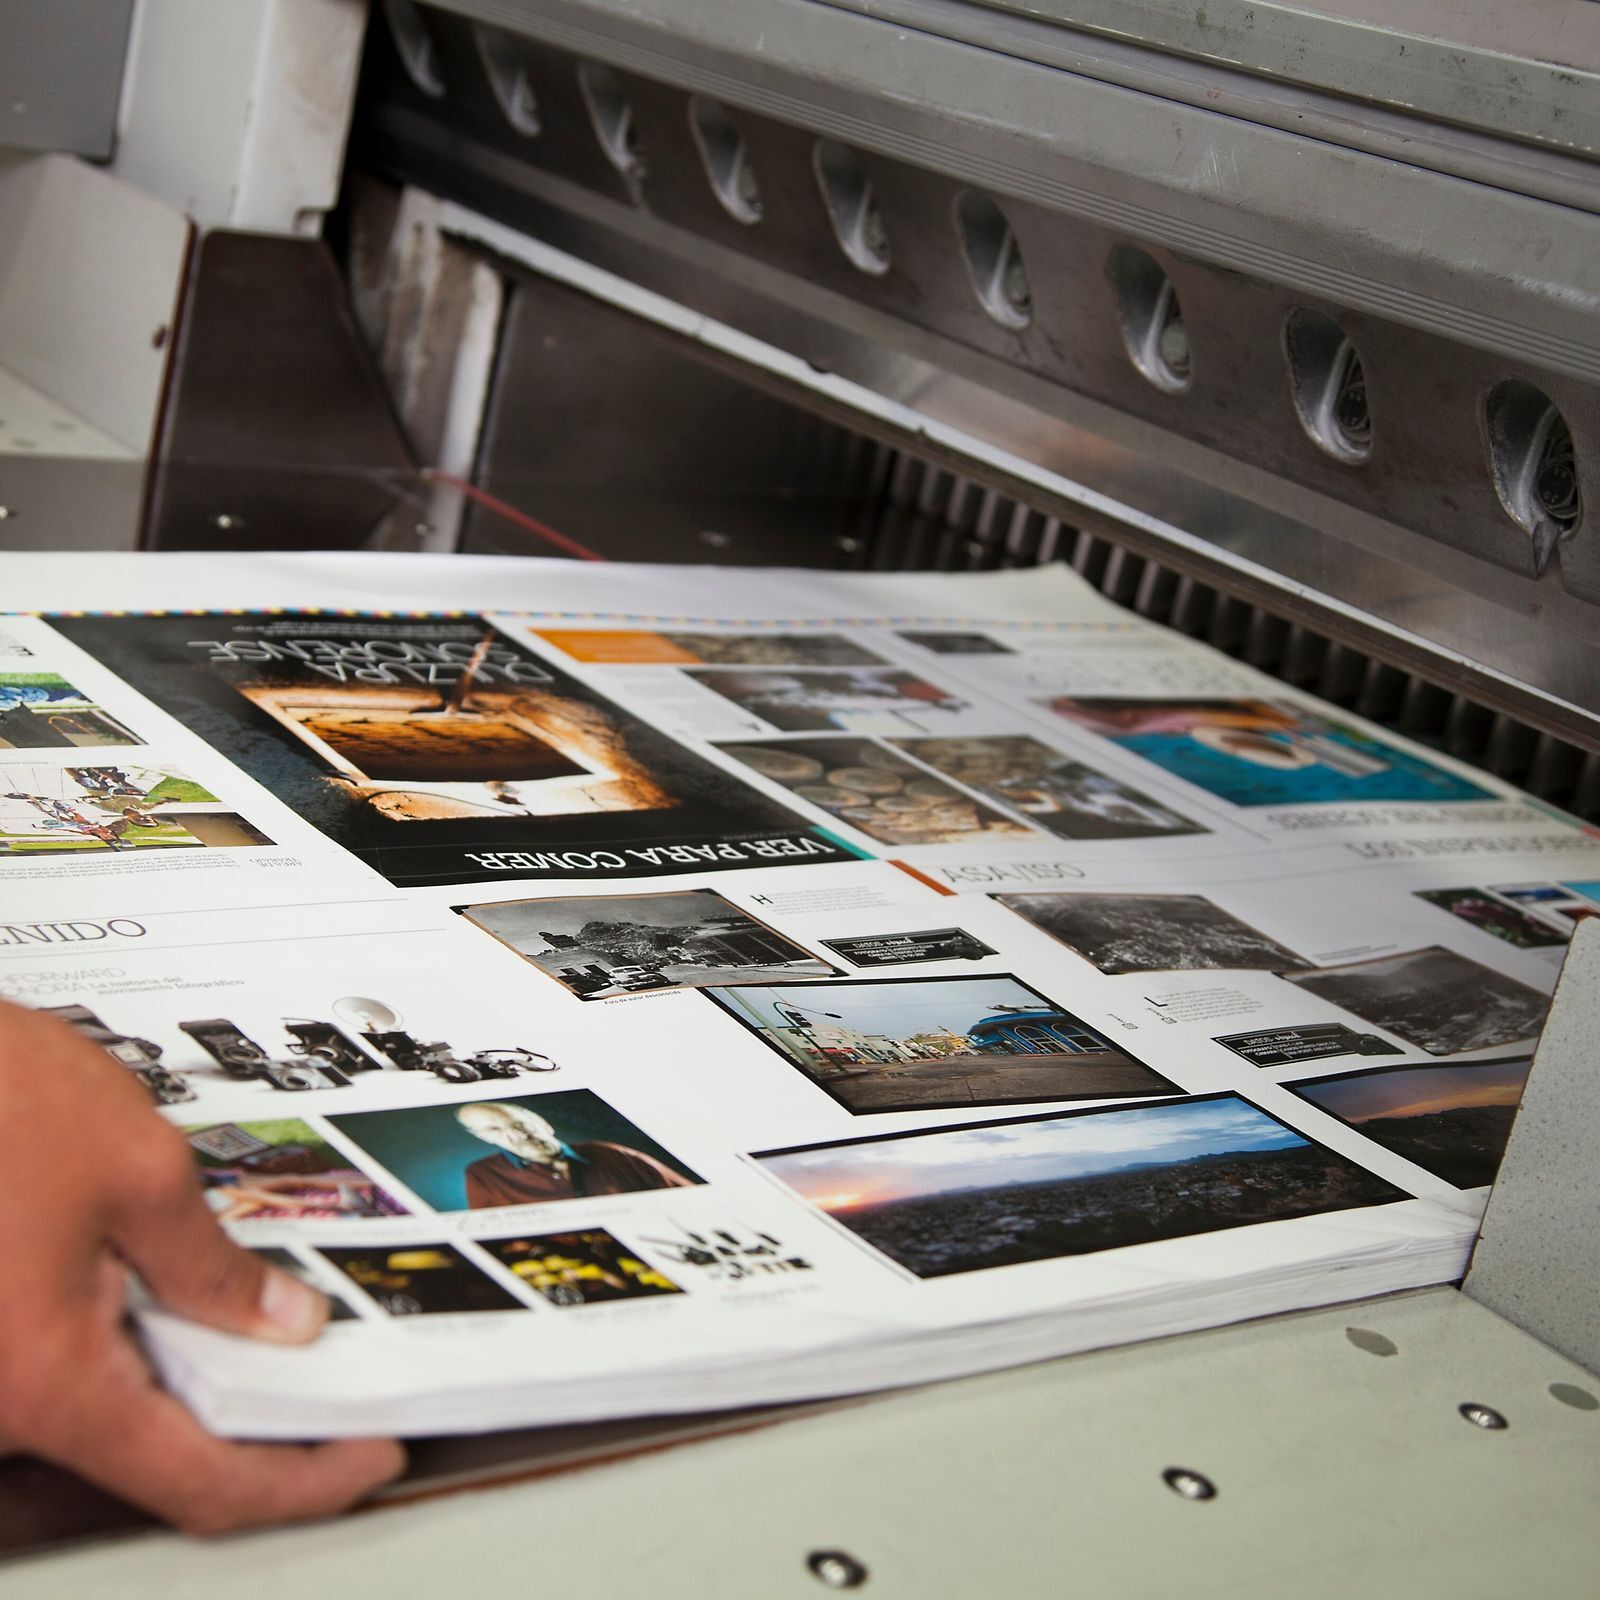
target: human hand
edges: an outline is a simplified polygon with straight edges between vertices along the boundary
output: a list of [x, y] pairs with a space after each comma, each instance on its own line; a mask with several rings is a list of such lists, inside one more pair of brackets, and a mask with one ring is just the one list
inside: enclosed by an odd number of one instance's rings
[[124, 1322], [124, 1291], [130, 1267], [164, 1308], [230, 1333], [292, 1345], [314, 1340], [328, 1317], [324, 1297], [230, 1241], [205, 1205], [185, 1140], [154, 1109], [132, 1075], [63, 1022], [0, 1001], [0, 1215], [8, 1220], [4, 1292], [0, 1300], [0, 1447], [46, 1457], [191, 1533], [203, 1534], [332, 1514], [400, 1473], [405, 1457], [397, 1442], [371, 1439], [303, 1445], [234, 1443], [211, 1436], [180, 1402], [160, 1388]]

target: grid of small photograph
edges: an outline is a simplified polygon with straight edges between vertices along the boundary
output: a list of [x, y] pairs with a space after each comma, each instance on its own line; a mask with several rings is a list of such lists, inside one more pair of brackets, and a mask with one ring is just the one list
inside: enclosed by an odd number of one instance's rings
[[1308, 966], [1303, 958], [1198, 894], [995, 893], [991, 898], [1052, 936], [1105, 973], [1114, 975], [1140, 971], [1217, 969], [1283, 970]]
[[1278, 974], [1283, 979], [1367, 1021], [1431, 1055], [1450, 1055], [1510, 1046], [1538, 1037], [1550, 998], [1539, 991], [1443, 947], [1433, 946], [1400, 954], [1328, 968]]
[[713, 1001], [853, 1114], [1082, 1099], [1164, 1095], [1182, 1091], [1083, 1020], [1010, 975], [862, 980], [704, 990]]
[[832, 977], [838, 970], [713, 890], [691, 889], [622, 896], [545, 897], [468, 906], [461, 913], [583, 1000], [599, 1000], [628, 994], [796, 977]]
[[1408, 1200], [1408, 1193], [1311, 1140], [1237, 1095], [1223, 1094], [1149, 1106], [1057, 1114], [758, 1153], [760, 1167], [874, 1249], [922, 1279], [1056, 1259], [1259, 1223]]
[[1508, 1141], [1532, 1059], [1526, 1056], [1472, 1063], [1382, 1067], [1312, 1078], [1283, 1085], [1313, 1106], [1336, 1117], [1369, 1139], [1458, 1188], [1469, 1189], [1493, 1183]]

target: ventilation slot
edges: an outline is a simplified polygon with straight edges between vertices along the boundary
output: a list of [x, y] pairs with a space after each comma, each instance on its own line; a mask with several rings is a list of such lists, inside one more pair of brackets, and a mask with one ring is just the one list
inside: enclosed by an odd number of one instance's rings
[[1324, 453], [1346, 464], [1361, 464], [1371, 455], [1373, 436], [1363, 363], [1357, 349], [1338, 324], [1321, 312], [1302, 307], [1291, 314], [1286, 324], [1284, 338], [1294, 400], [1302, 425], [1310, 438]]
[[956, 207], [956, 223], [974, 288], [983, 307], [994, 320], [1011, 329], [1026, 328], [1032, 317], [1032, 295], [1025, 264], [1010, 223], [992, 200], [971, 190], [961, 194]]
[[1582, 518], [1582, 495], [1572, 434], [1560, 411], [1538, 388], [1519, 380], [1507, 380], [1490, 391], [1485, 404], [1485, 418], [1492, 472], [1499, 497], [1511, 519], [1529, 535], [1541, 570], [1559, 539], [1575, 530]]
[[644, 152], [636, 130], [633, 108], [616, 73], [603, 63], [583, 62], [578, 69], [580, 86], [598, 140], [607, 158], [627, 182], [636, 199], [645, 174]]
[[695, 97], [690, 101], [690, 124], [711, 186], [723, 208], [739, 222], [749, 225], [759, 221], [764, 209], [759, 183], [749, 158], [745, 139], [724, 107], [713, 101]]
[[537, 100], [527, 73], [519, 58], [518, 43], [514, 36], [495, 30], [482, 28], [477, 31], [478, 46], [491, 87], [501, 111], [514, 130], [525, 137], [536, 137], [541, 131], [541, 122]]
[[887, 228], [872, 185], [857, 155], [847, 147], [822, 139], [814, 146], [813, 163], [818, 185], [837, 241], [847, 257], [858, 270], [874, 276], [886, 273], [890, 264], [890, 249]]
[[1163, 269], [1147, 253], [1127, 245], [1113, 251], [1107, 269], [1116, 300], [1122, 337], [1133, 365], [1151, 384], [1167, 393], [1186, 391], [1192, 379], [1192, 358], [1188, 334], [1175, 287]]
[[415, 86], [431, 98], [442, 98], [446, 91], [446, 82], [441, 68], [438, 49], [428, 22], [413, 0], [383, 0], [383, 12], [395, 46], [408, 75]]

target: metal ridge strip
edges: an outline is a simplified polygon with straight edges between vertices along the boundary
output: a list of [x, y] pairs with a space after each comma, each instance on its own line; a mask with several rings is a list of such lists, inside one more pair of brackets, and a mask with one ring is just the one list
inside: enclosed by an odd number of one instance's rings
[[[618, 17], [610, 0], [571, 0], [560, 9], [589, 12], [587, 21], [564, 21], [548, 3], [534, 12], [526, 0], [443, 0], [443, 9], [517, 30], [563, 48], [728, 101], [846, 142], [1046, 206], [1068, 211], [1206, 259], [1590, 381], [1600, 381], [1600, 285], [1554, 282], [1525, 235], [1539, 236], [1547, 254], [1557, 224], [1568, 238], [1570, 260], [1592, 277], [1600, 260], [1600, 219], [1582, 213], [1068, 73], [1010, 59], [830, 8], [830, 19], [872, 30], [874, 43], [891, 35], [902, 53], [922, 47], [1066, 86], [1112, 110], [1182, 122], [1208, 140], [1209, 196], [1205, 173], [1184, 184], [1181, 149], [1165, 179], [1138, 177], [1144, 187], [1163, 180], [1174, 199], [1305, 231], [1308, 222], [1269, 211], [1259, 163], [1265, 149], [1382, 171], [1385, 184], [1424, 185], [1404, 212], [1413, 237], [1385, 240], [1372, 217], [1335, 221], [1339, 202], [1328, 171], [1296, 173], [1293, 198], [1315, 191], [1322, 202], [1317, 219], [1329, 254], [1322, 259], [1087, 187], [978, 149], [976, 140], [1027, 142], [1059, 161], [1093, 165], [1093, 153], [1058, 146], [1098, 119], [1063, 115], [1052, 136], [945, 106], [950, 132], [889, 125], [827, 102], [842, 92], [799, 55], [752, 57], [752, 69], [793, 79], [812, 74], [816, 95], [774, 86], [710, 64], [708, 53], [737, 51], [726, 15], [716, 39], [696, 38], [692, 6], [677, 13], [672, 33], [654, 23], [655, 39], [636, 37], [652, 24], [648, 0]], [[1389, 264], [1446, 273], [1478, 295], [1511, 287], [1565, 325], [1548, 329], [1375, 277], [1336, 258], [1386, 251]], [[1429, 206], [1443, 191], [1444, 233], [1457, 198], [1498, 206], [1502, 216], [1473, 230], [1474, 271], [1461, 272], [1462, 249], [1444, 248], [1417, 262], [1427, 242]], [[1221, 174], [1251, 174], [1254, 210], [1229, 197]], [[894, 112], [927, 123], [933, 113], [882, 90]], [[795, 16], [792, 0], [741, 0], [740, 13], [780, 8]], [[1221, 142], [1230, 138], [1249, 148], [1217, 154]]]

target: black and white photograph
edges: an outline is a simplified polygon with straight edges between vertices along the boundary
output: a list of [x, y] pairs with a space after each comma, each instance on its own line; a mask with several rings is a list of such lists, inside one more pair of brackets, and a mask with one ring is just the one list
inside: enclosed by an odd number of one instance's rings
[[979, 977], [873, 979], [767, 987], [707, 989], [708, 997], [853, 1114], [1044, 1101], [1167, 1095], [1179, 1088], [1083, 1020], [1009, 974]]
[[967, 701], [906, 671], [879, 669], [839, 670], [736, 670], [708, 668], [685, 670], [687, 675], [777, 730], [786, 732], [837, 731], [868, 733], [920, 732], [940, 729], [969, 708]]
[[1224, 1229], [1408, 1199], [1407, 1193], [1309, 1139], [1237, 1095], [1221, 1094], [1153, 1106], [1050, 1115], [762, 1153], [756, 1158], [764, 1169], [876, 1250], [923, 1279], [1096, 1252]]
[[938, 655], [1007, 655], [1016, 653], [1011, 647], [984, 633], [977, 632], [929, 631], [899, 631], [898, 638]]
[[838, 634], [721, 634], [666, 632], [662, 636], [676, 648], [692, 656], [695, 661], [708, 665], [772, 667], [885, 667], [890, 663], [854, 642]]
[[1375, 1025], [1431, 1055], [1443, 1056], [1500, 1047], [1538, 1038], [1549, 1002], [1546, 994], [1437, 945], [1382, 958], [1311, 971], [1280, 973], [1281, 978]]
[[1129, 785], [1071, 759], [1041, 741], [1025, 735], [892, 739], [894, 746], [993, 803], [1024, 814], [1028, 820], [1058, 837], [1074, 840], [1122, 839], [1198, 834], [1210, 831]]
[[468, 906], [463, 913], [469, 921], [503, 942], [582, 1000], [602, 1000], [624, 995], [717, 984], [764, 982], [786, 977], [829, 977], [840, 971], [713, 890], [696, 889], [624, 896], [529, 899]]
[[1001, 893], [991, 898], [1063, 943], [1106, 974], [1169, 970], [1234, 969], [1275, 971], [1305, 967], [1309, 964], [1299, 955], [1226, 912], [1204, 896], [1179, 894]]
[[907, 932], [822, 939], [819, 943], [852, 966], [866, 968], [951, 960], [976, 961], [995, 955], [997, 950], [963, 929], [954, 927]]

